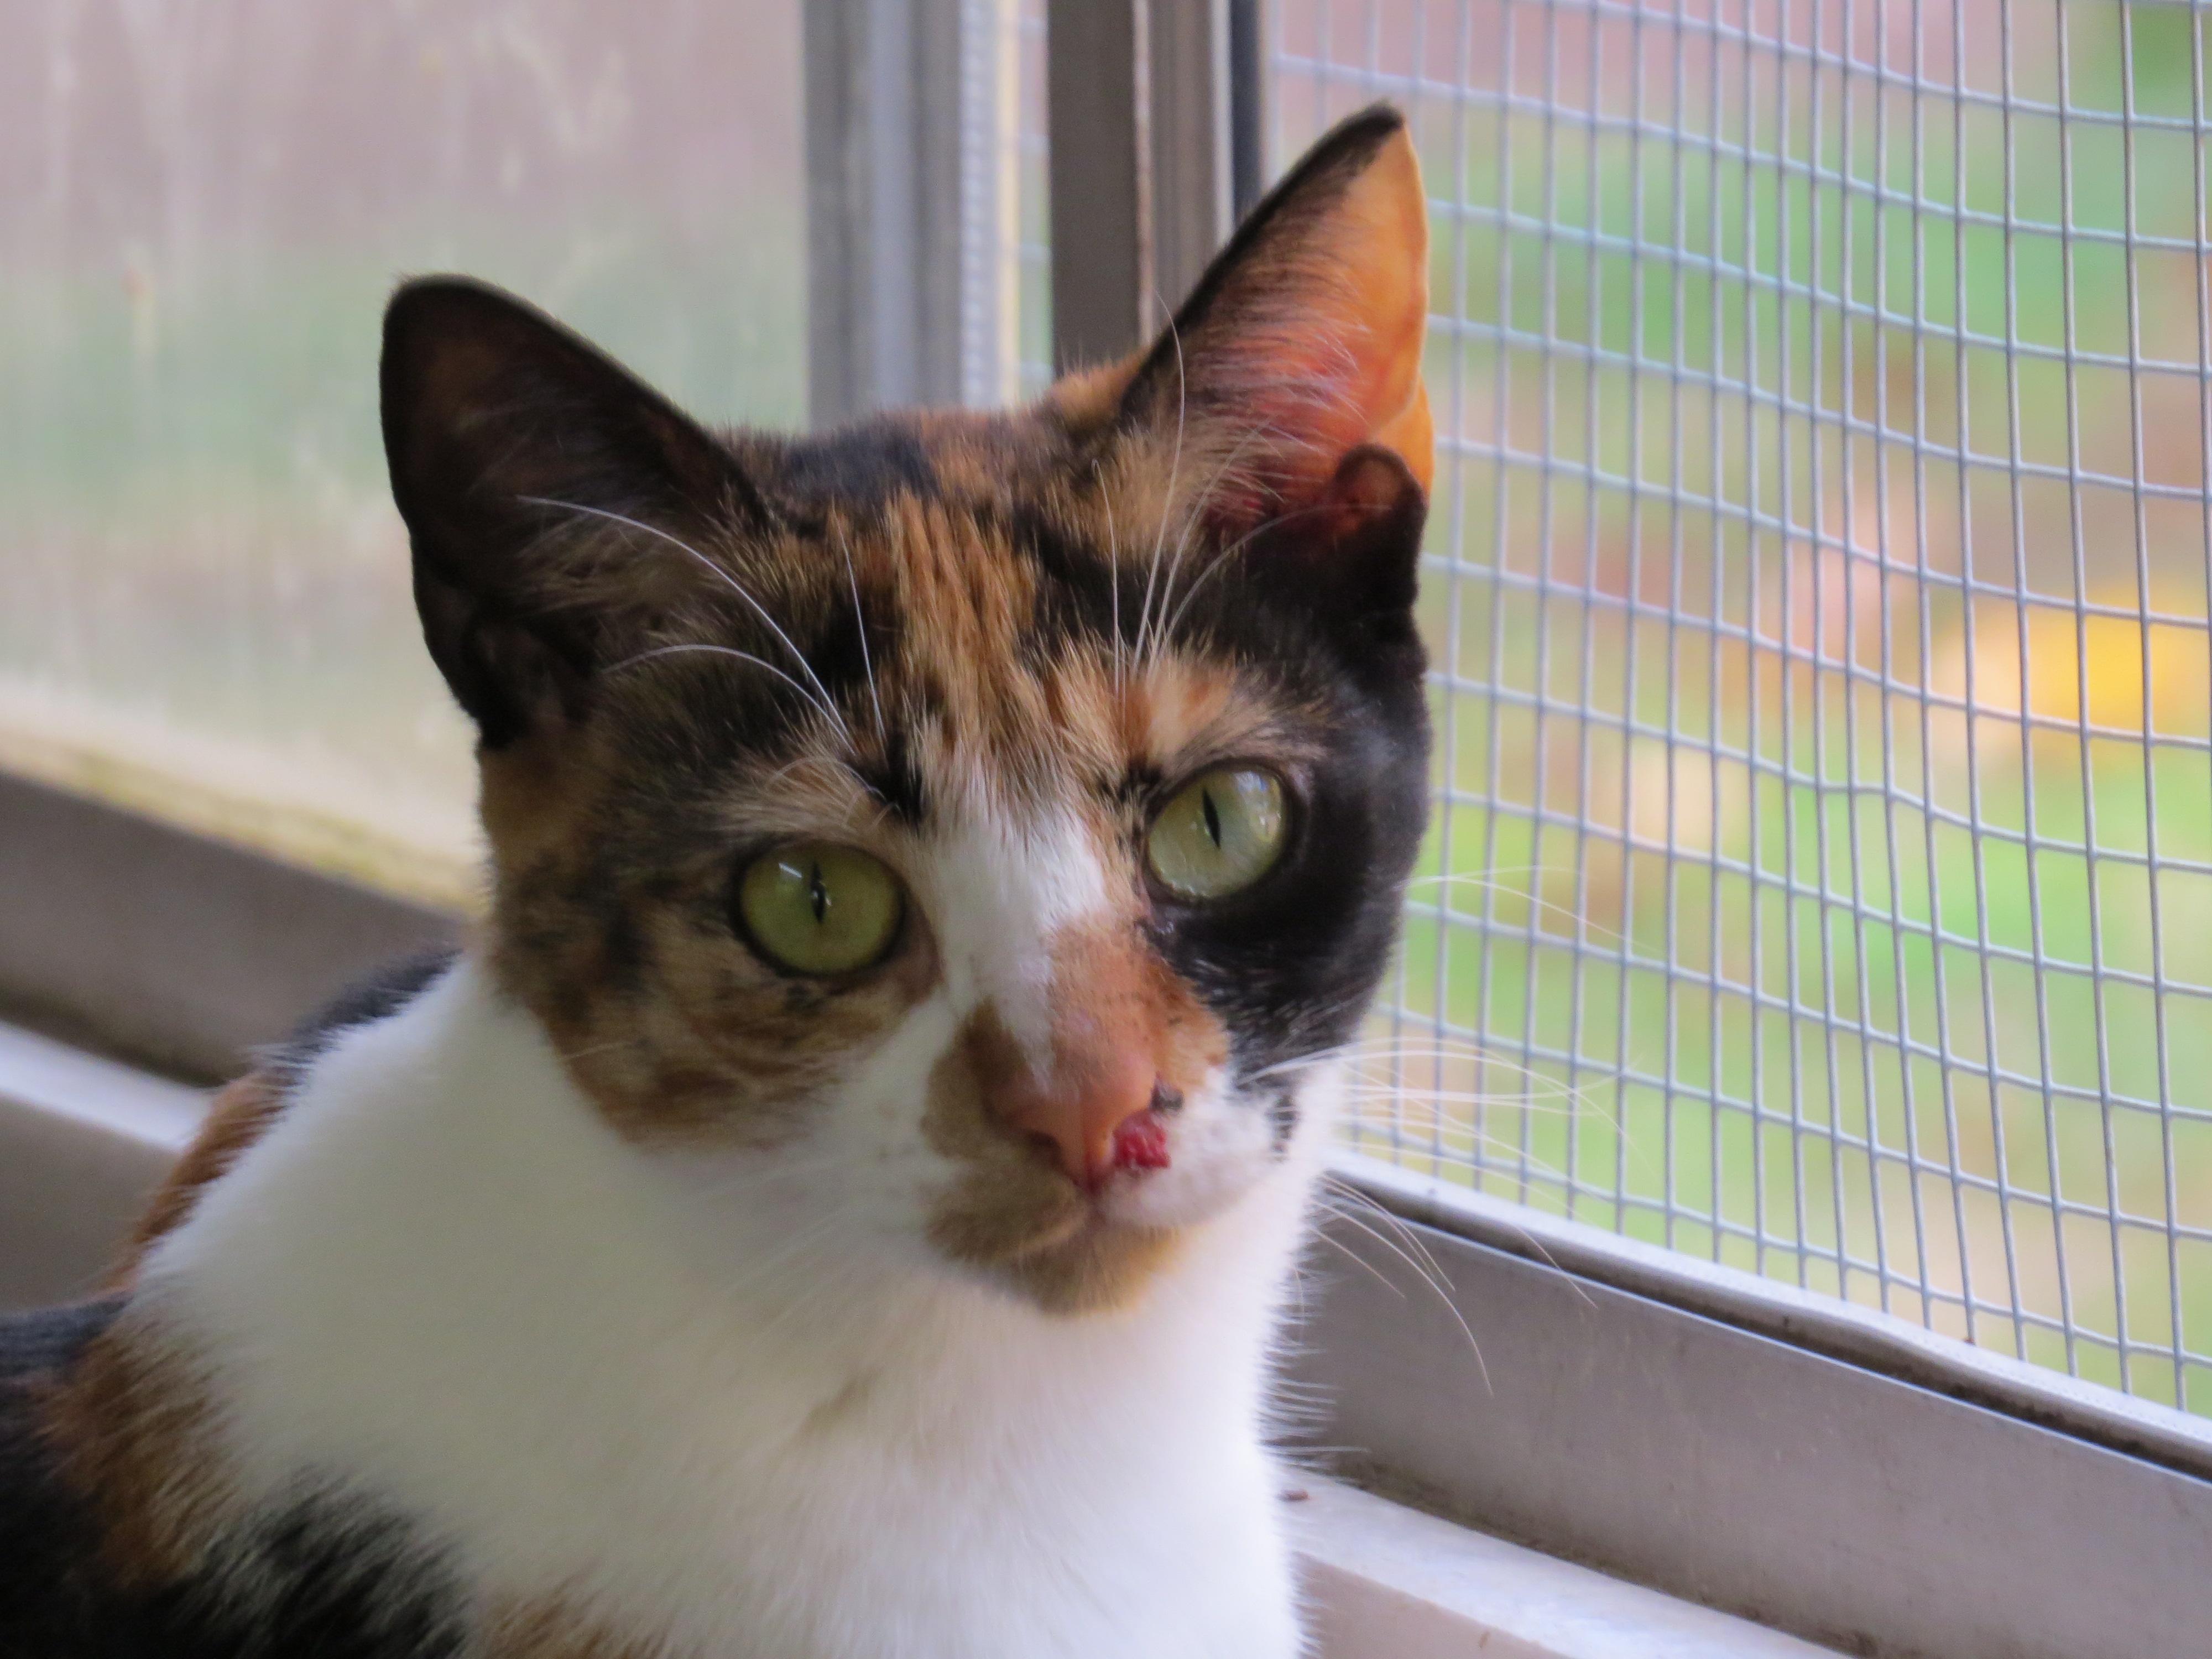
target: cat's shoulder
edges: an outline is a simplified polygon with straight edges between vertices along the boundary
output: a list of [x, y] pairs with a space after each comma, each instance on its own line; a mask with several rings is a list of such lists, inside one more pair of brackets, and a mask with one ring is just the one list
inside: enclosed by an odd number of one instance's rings
[[314, 1063], [346, 1032], [388, 1018], [407, 1006], [453, 966], [458, 952], [441, 947], [400, 959], [348, 987], [304, 1021], [283, 1041], [262, 1053], [258, 1066], [217, 1092], [195, 1136], [149, 1199], [123, 1249], [116, 1281], [126, 1284], [148, 1249], [183, 1223], [205, 1188], [228, 1173], [280, 1116]]
[[454, 957], [447, 951], [403, 960], [336, 998], [215, 1098], [198, 1134], [151, 1200], [118, 1266], [112, 1293], [74, 1304], [0, 1316], [0, 1659], [233, 1659], [235, 1655], [312, 1653], [349, 1659], [432, 1659], [462, 1650], [450, 1577], [400, 1519], [356, 1498], [319, 1497], [258, 1512], [231, 1514], [220, 1525], [176, 1527], [157, 1502], [221, 1480], [191, 1433], [193, 1386], [149, 1342], [131, 1310], [137, 1265], [144, 1250], [188, 1217], [202, 1189], [227, 1173], [283, 1112], [319, 1057], [349, 1030], [395, 1015], [447, 970]]
[[295, 1028], [283, 1041], [264, 1053], [260, 1069], [288, 1080], [297, 1078], [349, 1030], [388, 1018], [412, 1002], [453, 966], [459, 954], [456, 946], [438, 946], [390, 962], [347, 986]]

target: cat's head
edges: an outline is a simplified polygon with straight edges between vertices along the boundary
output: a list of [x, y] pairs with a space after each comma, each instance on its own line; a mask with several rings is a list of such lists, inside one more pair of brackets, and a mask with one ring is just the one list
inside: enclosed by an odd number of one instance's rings
[[1000, 1283], [1054, 1310], [1103, 1306], [1132, 1296], [1180, 1241], [1294, 1165], [1325, 1128], [1327, 1055], [1353, 1036], [1384, 966], [1424, 816], [1427, 731], [1413, 605], [1431, 443], [1419, 368], [1426, 301], [1425, 201], [1401, 119], [1377, 110], [1339, 127], [1254, 214], [1154, 347], [1130, 362], [1068, 378], [1028, 410], [893, 415], [812, 439], [707, 431], [581, 341], [503, 295], [453, 278], [407, 284], [389, 309], [381, 383], [387, 449], [430, 652], [481, 732], [482, 808], [494, 858], [493, 956], [503, 982], [544, 1024], [586, 1096], [647, 1157], [725, 1177], [700, 1185], [732, 1204], [793, 1200], [869, 1247]]

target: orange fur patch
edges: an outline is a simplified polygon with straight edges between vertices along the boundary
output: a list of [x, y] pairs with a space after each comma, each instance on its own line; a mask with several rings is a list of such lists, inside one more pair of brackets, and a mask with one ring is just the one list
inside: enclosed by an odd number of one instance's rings
[[193, 1140], [169, 1170], [134, 1228], [109, 1279], [109, 1288], [127, 1287], [149, 1248], [186, 1219], [205, 1187], [230, 1172], [247, 1149], [262, 1136], [284, 1107], [288, 1095], [280, 1080], [267, 1071], [255, 1071], [233, 1082], [216, 1096]]
[[88, 1498], [102, 1527], [102, 1559], [124, 1585], [140, 1588], [173, 1580], [191, 1569], [224, 1520], [231, 1499], [211, 1449], [205, 1395], [186, 1363], [133, 1326], [130, 1310], [93, 1340], [44, 1403], [46, 1427], [66, 1480]]
[[579, 1613], [573, 1604], [560, 1597], [527, 1601], [512, 1600], [495, 1604], [483, 1621], [477, 1644], [471, 1650], [481, 1659], [651, 1659], [664, 1650], [659, 1641], [617, 1636]]
[[1054, 993], [1053, 1031], [1056, 1066], [1066, 1074], [1081, 1071], [1097, 1051], [1133, 1048], [1148, 1054], [1158, 1079], [1178, 1092], [1192, 1092], [1228, 1057], [1228, 1033], [1183, 979], [1143, 942], [1133, 918], [1093, 921], [1063, 928], [1050, 944]]

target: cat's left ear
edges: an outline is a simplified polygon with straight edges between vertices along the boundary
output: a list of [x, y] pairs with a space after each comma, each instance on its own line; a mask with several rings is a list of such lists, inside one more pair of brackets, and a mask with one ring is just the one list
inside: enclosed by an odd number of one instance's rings
[[1432, 428], [1421, 369], [1428, 302], [1426, 204], [1415, 151], [1401, 114], [1382, 106], [1349, 118], [1326, 136], [1252, 213], [1137, 367], [1119, 401], [1121, 429], [1167, 461], [1177, 479], [1172, 511], [1198, 513], [1221, 538], [1278, 541], [1361, 589], [1352, 597], [1379, 608], [1411, 605], [1418, 538], [1433, 465]]

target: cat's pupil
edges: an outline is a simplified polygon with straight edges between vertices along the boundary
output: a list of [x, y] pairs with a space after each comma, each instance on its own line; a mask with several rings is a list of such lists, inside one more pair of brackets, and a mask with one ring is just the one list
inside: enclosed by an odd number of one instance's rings
[[1206, 830], [1218, 851], [1221, 848], [1223, 840], [1220, 817], [1213, 796], [1209, 789], [1201, 789], [1201, 799]]
[[810, 863], [808, 892], [814, 917], [818, 926], [824, 921], [829, 905], [829, 896], [818, 860]]

